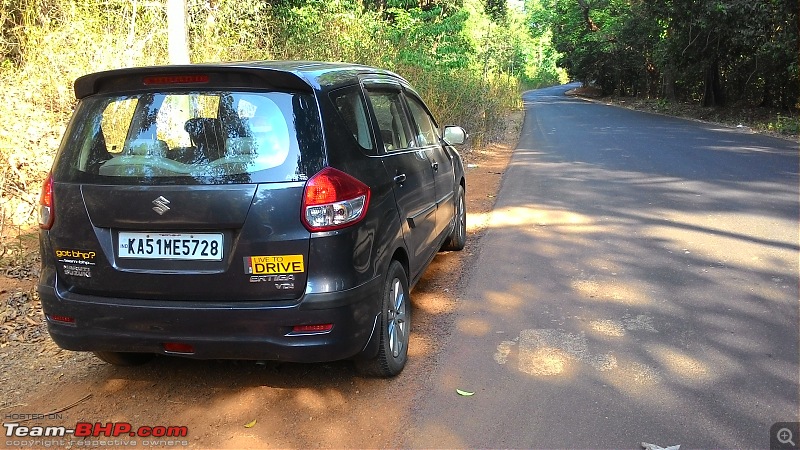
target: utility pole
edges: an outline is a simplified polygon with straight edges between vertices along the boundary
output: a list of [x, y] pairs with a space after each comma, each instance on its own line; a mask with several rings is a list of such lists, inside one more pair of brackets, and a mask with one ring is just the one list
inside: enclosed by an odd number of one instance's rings
[[168, 46], [169, 60], [170, 64], [190, 64], [188, 41], [187, 12], [187, 7], [186, 0], [166, 0], [168, 25]]

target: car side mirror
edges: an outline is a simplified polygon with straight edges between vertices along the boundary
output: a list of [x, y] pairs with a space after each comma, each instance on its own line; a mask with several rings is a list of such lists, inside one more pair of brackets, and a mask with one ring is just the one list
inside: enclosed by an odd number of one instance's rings
[[468, 135], [462, 127], [458, 126], [445, 126], [443, 133], [443, 138], [448, 144], [455, 145], [463, 145], [466, 141]]

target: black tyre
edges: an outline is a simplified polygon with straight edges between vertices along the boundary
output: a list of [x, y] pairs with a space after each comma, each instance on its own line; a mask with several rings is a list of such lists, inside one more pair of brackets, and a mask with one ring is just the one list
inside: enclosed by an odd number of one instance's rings
[[94, 351], [94, 355], [105, 362], [117, 366], [131, 366], [140, 365], [150, 361], [154, 358], [155, 354], [145, 353], [115, 352], [103, 351]]
[[370, 376], [391, 377], [401, 373], [407, 361], [411, 326], [411, 308], [407, 276], [401, 264], [392, 260], [387, 273], [383, 289], [383, 303], [380, 321], [380, 341], [378, 355], [371, 360], [356, 361], [356, 366], [360, 373]]
[[455, 205], [454, 227], [451, 233], [445, 241], [441, 249], [445, 251], [460, 251], [465, 247], [466, 241], [466, 217], [465, 194], [464, 189], [460, 184], [456, 192]]

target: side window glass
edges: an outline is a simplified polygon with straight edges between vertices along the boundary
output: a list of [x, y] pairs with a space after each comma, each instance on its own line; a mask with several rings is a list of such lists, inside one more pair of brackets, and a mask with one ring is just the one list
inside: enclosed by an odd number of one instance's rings
[[331, 93], [330, 97], [337, 110], [338, 113], [355, 139], [362, 148], [369, 150], [373, 150], [373, 145], [369, 128], [369, 124], [363, 99], [359, 93], [359, 87], [350, 87], [337, 90]]
[[414, 147], [415, 144], [409, 133], [410, 129], [406, 113], [403, 108], [401, 98], [399, 92], [385, 91], [376, 91], [367, 93], [377, 120], [381, 138], [386, 151], [390, 152]]
[[432, 119], [422, 104], [415, 97], [407, 97], [409, 106], [416, 126], [415, 131], [416, 138], [420, 147], [430, 145], [436, 145], [438, 142], [438, 135], [436, 128]]

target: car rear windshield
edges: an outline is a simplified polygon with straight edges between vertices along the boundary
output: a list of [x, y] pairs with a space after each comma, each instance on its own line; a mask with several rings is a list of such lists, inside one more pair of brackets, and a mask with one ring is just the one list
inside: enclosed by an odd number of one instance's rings
[[58, 181], [91, 182], [114, 184], [213, 184], [294, 181], [305, 180], [321, 168], [323, 153], [320, 121], [313, 95], [285, 92], [252, 92], [205, 91], [201, 92], [152, 92], [122, 96], [92, 96], [80, 102], [69, 127], [56, 162], [54, 175]]

